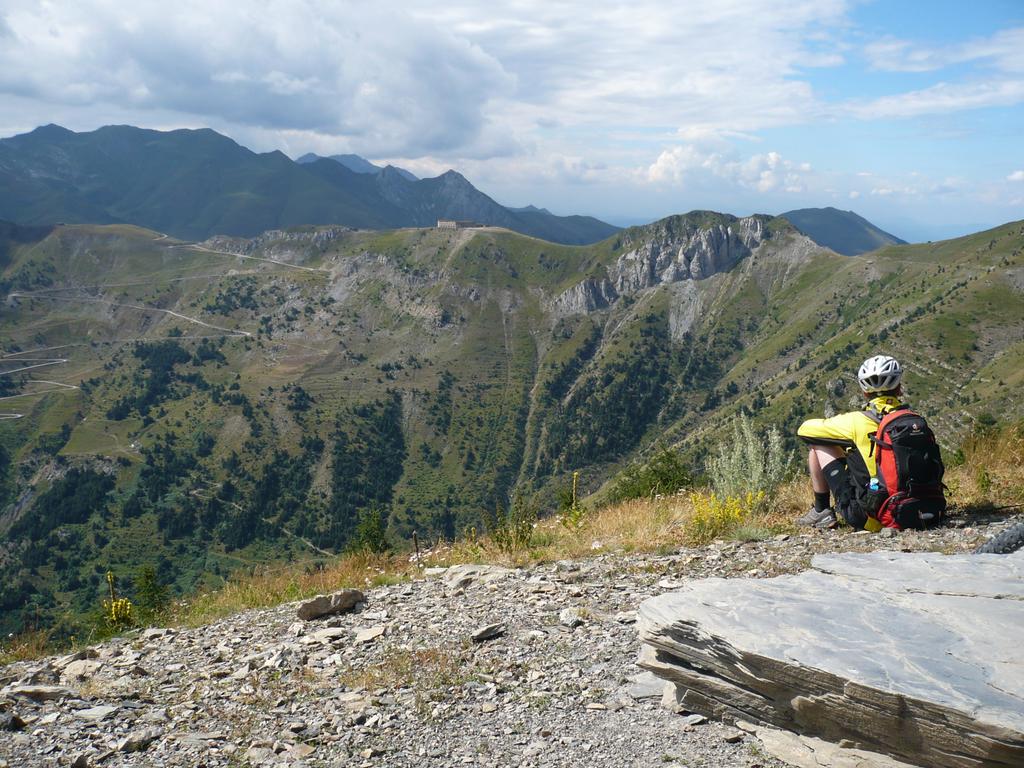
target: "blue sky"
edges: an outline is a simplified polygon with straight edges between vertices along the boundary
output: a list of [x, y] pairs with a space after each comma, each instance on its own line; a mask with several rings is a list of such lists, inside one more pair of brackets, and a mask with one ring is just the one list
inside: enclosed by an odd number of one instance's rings
[[0, 1], [0, 135], [12, 135], [52, 121], [80, 131], [116, 122], [159, 128], [212, 126], [257, 151], [281, 149], [289, 154], [353, 152], [430, 176], [454, 167], [503, 204], [538, 204], [559, 213], [590, 213], [617, 223], [634, 223], [701, 207], [741, 214], [828, 205], [854, 210], [896, 234], [912, 240], [939, 239], [1024, 217], [1024, 2], [873, 2], [850, 0], [749, 0], [552, 3], [533, 0], [358, 2], [318, 0], [182, 1], [176, 4], [98, 0], [62, 3]]

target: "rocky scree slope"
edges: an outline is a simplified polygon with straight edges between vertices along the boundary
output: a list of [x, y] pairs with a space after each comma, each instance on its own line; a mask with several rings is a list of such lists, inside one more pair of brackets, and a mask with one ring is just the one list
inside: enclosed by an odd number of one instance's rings
[[636, 607], [645, 599], [701, 577], [761, 577], [801, 571], [815, 553], [842, 551], [966, 551], [1007, 523], [958, 518], [942, 529], [889, 536], [816, 531], [757, 543], [722, 543], [660, 555], [611, 554], [514, 570], [476, 565], [434, 569], [412, 582], [366, 590], [366, 603], [359, 611], [305, 622], [296, 619], [296, 604], [240, 614], [205, 627], [146, 630], [62, 657], [16, 663], [0, 669], [0, 766], [90, 765], [338, 765], [437, 766], [459, 764], [493, 766], [653, 765], [782, 768], [752, 737], [719, 723], [661, 708], [661, 686], [639, 675]]

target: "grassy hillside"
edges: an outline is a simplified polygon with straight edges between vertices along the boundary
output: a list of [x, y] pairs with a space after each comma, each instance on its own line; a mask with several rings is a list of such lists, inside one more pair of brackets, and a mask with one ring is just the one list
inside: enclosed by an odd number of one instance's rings
[[[702, 212], [631, 230], [587, 248], [560, 246], [500, 230], [371, 232], [316, 227], [268, 233], [254, 240], [219, 239], [196, 247], [128, 226], [69, 226], [8, 238], [2, 274], [0, 444], [0, 571], [4, 632], [37, 623], [77, 632], [104, 588], [107, 568], [126, 578], [148, 564], [179, 593], [220, 583], [228, 573], [280, 558], [313, 563], [360, 540], [373, 542], [382, 527], [390, 539], [449, 537], [476, 526], [518, 492], [547, 510], [578, 469], [584, 493], [599, 493], [606, 481], [663, 445], [677, 446], [695, 470], [738, 411], [791, 432], [806, 415], [856, 406], [855, 367], [876, 351], [896, 354], [906, 363], [908, 397], [928, 414], [947, 445], [955, 445], [979, 414], [1020, 414], [1024, 347], [1024, 226], [1019, 222], [955, 241], [884, 249], [867, 258], [847, 259], [816, 247], [781, 220], [759, 220], [767, 239], [728, 271], [698, 280], [660, 277], [637, 289], [620, 280], [626, 255], [751, 221]], [[602, 280], [620, 281], [607, 305], [585, 311], [563, 297]]]

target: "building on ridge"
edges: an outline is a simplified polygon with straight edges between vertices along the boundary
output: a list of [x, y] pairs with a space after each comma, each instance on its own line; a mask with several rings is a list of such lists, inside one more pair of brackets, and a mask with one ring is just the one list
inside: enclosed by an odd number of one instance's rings
[[439, 219], [437, 222], [437, 228], [450, 230], [477, 227], [481, 225], [474, 221], [462, 220], [449, 220]]

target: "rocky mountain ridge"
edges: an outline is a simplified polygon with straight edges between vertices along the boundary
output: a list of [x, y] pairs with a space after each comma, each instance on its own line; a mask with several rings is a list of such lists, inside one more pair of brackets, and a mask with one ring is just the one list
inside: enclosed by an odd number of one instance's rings
[[694, 223], [678, 228], [672, 218], [657, 222], [620, 238], [622, 248], [630, 248], [607, 267], [606, 276], [599, 279], [587, 279], [567, 290], [554, 299], [553, 306], [560, 315], [584, 314], [606, 308], [623, 295], [632, 295], [656, 286], [690, 280], [702, 280], [730, 270], [743, 259], [755, 252], [772, 235], [766, 224], [771, 218], [766, 216], [751, 216], [743, 218], [727, 217], [725, 222], [701, 226]]

